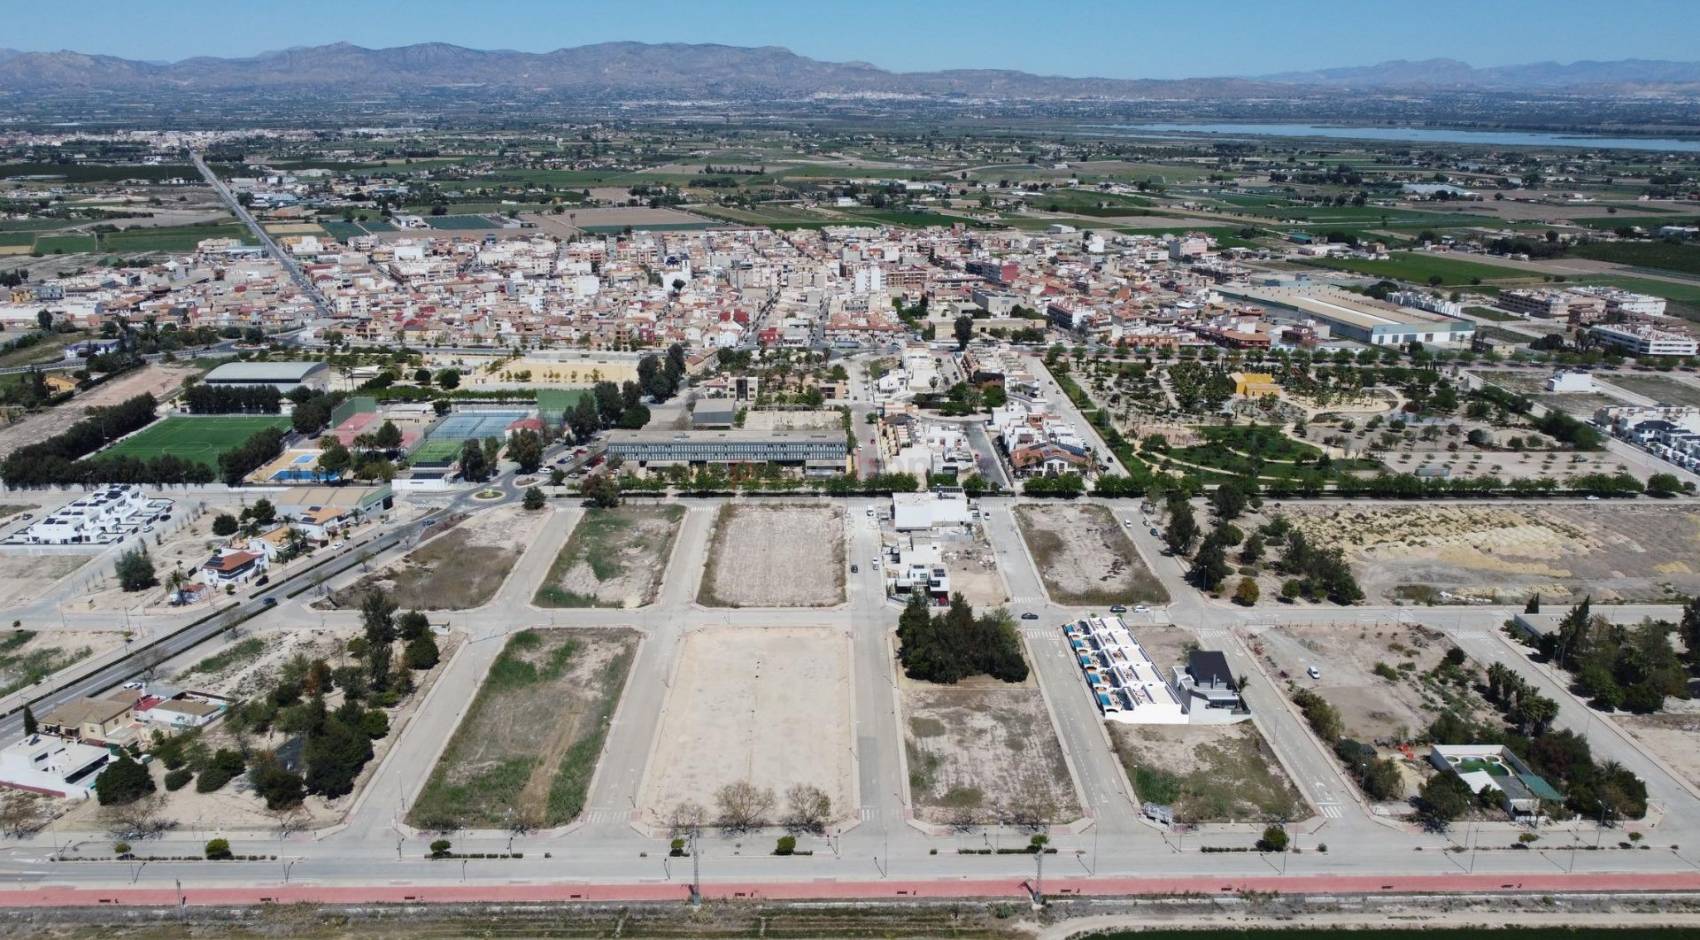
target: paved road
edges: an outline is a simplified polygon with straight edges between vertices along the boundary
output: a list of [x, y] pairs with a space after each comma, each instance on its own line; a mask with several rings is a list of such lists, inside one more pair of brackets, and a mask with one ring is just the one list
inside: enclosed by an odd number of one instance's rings
[[[327, 897], [346, 890], [364, 898], [397, 890], [440, 899], [462, 889], [485, 898], [516, 890], [619, 897], [650, 891], [678, 898], [688, 868], [665, 857], [665, 840], [631, 825], [679, 639], [694, 628], [820, 624], [841, 629], [851, 638], [856, 701], [858, 811], [839, 834], [800, 840], [815, 855], [780, 859], [765, 854], [772, 833], [737, 836], [707, 833], [700, 846], [704, 877], [723, 891], [752, 890], [763, 896], [889, 896], [896, 893], [1010, 892], [1036, 871], [1032, 856], [958, 855], [958, 849], [1026, 842], [1025, 832], [995, 827], [935, 836], [909, 824], [901, 761], [902, 733], [892, 696], [889, 635], [897, 610], [885, 602], [870, 560], [878, 539], [865, 511], [879, 500], [844, 499], [848, 562], [860, 564], [843, 606], [810, 610], [709, 610], [693, 603], [719, 501], [690, 501], [657, 603], [639, 610], [533, 609], [528, 600], [579, 510], [559, 507], [489, 606], [447, 616], [466, 641], [398, 738], [342, 828], [319, 834], [232, 833], [237, 852], [280, 855], [279, 864], [150, 862], [140, 868], [111, 860], [56, 864], [55, 852], [100, 859], [111, 852], [103, 832], [54, 832], [0, 843], [0, 881], [22, 886], [112, 886], [173, 894], [178, 880], [201, 900], [217, 896]], [[1259, 725], [1322, 815], [1303, 826], [1302, 845], [1326, 841], [1329, 850], [1286, 856], [1201, 852], [1201, 847], [1246, 847], [1256, 836], [1247, 827], [1204, 827], [1181, 841], [1140, 820], [1086, 690], [1063, 649], [1058, 624], [1085, 612], [1051, 604], [1013, 521], [1009, 500], [983, 500], [988, 530], [1017, 612], [1034, 612], [1041, 619], [1019, 621], [1089, 815], [1090, 825], [1051, 831], [1058, 854], [1046, 858], [1046, 879], [1071, 880], [1084, 890], [1137, 891], [1140, 885], [1279, 885], [1268, 890], [1343, 890], [1352, 884], [1481, 886], [1618, 884], [1650, 885], [1700, 869], [1684, 847], [1700, 843], [1700, 799], [1493, 632], [1508, 608], [1426, 609], [1419, 614], [1482, 661], [1504, 661], [1561, 702], [1560, 725], [1581, 728], [1601, 756], [1620, 760], [1645, 778], [1663, 817], [1643, 831], [1651, 851], [1573, 851], [1597, 838], [1591, 823], [1547, 830], [1534, 850], [1509, 851], [1518, 831], [1501, 825], [1436, 836], [1377, 821], [1360, 805], [1328, 756], [1277, 696], [1239, 643], [1283, 617], [1346, 624], [1411, 616], [1407, 608], [1236, 608], [1185, 589], [1176, 560], [1162, 557], [1131, 500], [1111, 503], [1117, 518], [1132, 518], [1135, 544], [1175, 599], [1149, 616], [1193, 630], [1203, 644], [1222, 647], [1247, 676]], [[580, 824], [513, 838], [525, 859], [447, 863], [422, 860], [428, 838], [398, 823], [508, 632], [529, 625], [635, 627], [644, 636]], [[300, 597], [260, 614], [259, 622], [295, 626], [356, 623], [357, 611], [306, 615]], [[198, 854], [203, 833], [175, 832], [141, 845], [145, 855]], [[503, 851], [511, 838], [506, 832], [474, 831], [450, 836], [460, 852]], [[1467, 840], [1481, 851], [1461, 854], [1438, 850]], [[476, 508], [464, 494], [443, 500], [445, 507]], [[502, 503], [518, 497], [504, 477]], [[280, 891], [286, 861], [293, 892]], [[1551, 880], [1571, 869], [1587, 878]]]

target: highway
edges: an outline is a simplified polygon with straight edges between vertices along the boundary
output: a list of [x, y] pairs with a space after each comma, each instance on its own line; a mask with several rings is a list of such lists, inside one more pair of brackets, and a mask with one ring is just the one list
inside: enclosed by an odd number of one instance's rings
[[333, 317], [332, 309], [318, 288], [303, 272], [292, 257], [282, 250], [266, 230], [240, 202], [225, 183], [207, 165], [199, 152], [190, 151], [190, 159], [196, 168], [225, 204], [228, 210], [247, 227], [265, 249], [289, 274], [291, 278], [315, 306], [318, 317], [326, 319]]

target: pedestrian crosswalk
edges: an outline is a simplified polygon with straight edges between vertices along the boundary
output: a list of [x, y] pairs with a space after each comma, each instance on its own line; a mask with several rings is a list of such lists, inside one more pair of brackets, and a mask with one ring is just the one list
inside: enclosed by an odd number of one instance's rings
[[1202, 628], [1197, 631], [1197, 636], [1201, 644], [1208, 647], [1218, 649], [1231, 643], [1231, 635], [1228, 630], [1217, 628]]
[[1336, 819], [1342, 818], [1343, 814], [1339, 803], [1330, 801], [1318, 803], [1318, 809], [1325, 818]]
[[880, 812], [877, 807], [867, 806], [859, 808], [858, 813], [859, 819], [865, 821], [874, 820], [879, 818]]
[[1024, 626], [1020, 628], [1020, 633], [1030, 639], [1047, 639], [1058, 635], [1059, 631], [1053, 627], [1048, 628], [1040, 626]]
[[606, 823], [625, 822], [629, 820], [631, 814], [629, 810], [611, 809], [590, 809], [585, 814], [586, 821], [592, 823]]

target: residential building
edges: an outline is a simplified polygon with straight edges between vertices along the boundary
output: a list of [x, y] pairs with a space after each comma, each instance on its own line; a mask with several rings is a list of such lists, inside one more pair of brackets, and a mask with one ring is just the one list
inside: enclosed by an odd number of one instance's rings
[[46, 515], [6, 540], [10, 544], [62, 545], [71, 544], [112, 544], [143, 532], [154, 523], [168, 519], [173, 505], [171, 499], [145, 496], [141, 487], [133, 484], [104, 486]]
[[124, 744], [133, 739], [133, 699], [80, 697], [60, 704], [39, 718], [39, 727], [42, 731], [72, 740], [101, 744], [111, 743]]
[[57, 798], [87, 798], [92, 795], [95, 780], [112, 755], [109, 748], [39, 733], [26, 736], [0, 750], [0, 785]]
[[266, 553], [243, 550], [226, 550], [215, 555], [200, 566], [199, 571], [203, 579], [211, 586], [219, 587], [243, 583], [264, 573], [267, 568], [267, 557]]
[[1643, 326], [1611, 324], [1595, 324], [1587, 331], [1590, 339], [1625, 354], [1635, 356], [1694, 356], [1700, 348], [1695, 339], [1687, 335]]
[[1531, 818], [1539, 815], [1542, 801], [1562, 801], [1564, 796], [1542, 777], [1531, 770], [1514, 752], [1502, 745], [1463, 745], [1435, 744], [1430, 753], [1428, 761], [1440, 771], [1453, 773], [1477, 795], [1489, 790], [1497, 792], [1506, 811], [1515, 818]]
[[940, 527], [969, 525], [973, 519], [965, 493], [961, 489], [940, 487], [929, 493], [892, 493], [893, 525], [899, 533]]
[[1591, 373], [1577, 371], [1559, 370], [1546, 380], [1546, 390], [1551, 393], [1589, 393], [1594, 391], [1595, 387]]
[[1200, 709], [1209, 710], [1236, 711], [1241, 709], [1242, 702], [1238, 686], [1223, 653], [1219, 651], [1194, 650], [1189, 653], [1186, 667], [1174, 667], [1174, 686], [1178, 691], [1189, 714], [1196, 714]]
[[1130, 723], [1179, 724], [1188, 722], [1185, 707], [1176, 692], [1163, 677], [1162, 672], [1134, 637], [1122, 618], [1113, 616], [1082, 618], [1063, 627], [1068, 642], [1102, 715], [1106, 720]]

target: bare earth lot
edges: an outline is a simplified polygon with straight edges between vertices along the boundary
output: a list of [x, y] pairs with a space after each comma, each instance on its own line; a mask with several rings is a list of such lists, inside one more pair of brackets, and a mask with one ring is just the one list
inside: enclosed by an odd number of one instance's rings
[[819, 607], [837, 605], [845, 600], [845, 556], [842, 509], [830, 506], [772, 505], [725, 505], [719, 510], [708, 559], [699, 590], [698, 603], [713, 607]]
[[1133, 545], [1107, 508], [1093, 504], [1043, 505], [1025, 504], [1015, 507], [1016, 520], [1052, 600], [1058, 604], [1083, 606], [1143, 602], [1166, 603], [1168, 594], [1143, 563]]
[[526, 630], [514, 635], [496, 661], [410, 812], [408, 822], [427, 829], [498, 828], [515, 819], [540, 828], [564, 825], [579, 814], [638, 641], [637, 633], [627, 630]]
[[[1466, 719], [1486, 718], [1492, 711], [1473, 690], [1437, 686], [1421, 676], [1436, 667], [1453, 644], [1442, 633], [1420, 625], [1389, 622], [1356, 626], [1341, 624], [1287, 624], [1266, 628], [1247, 640], [1252, 651], [1279, 680], [1284, 677], [1322, 696], [1340, 712], [1345, 737], [1367, 743], [1412, 741], [1436, 718], [1450, 707]], [[1391, 668], [1399, 678], [1394, 681], [1374, 673], [1377, 662]], [[1313, 681], [1305, 671], [1315, 665], [1322, 677]]]
[[533, 542], [547, 514], [527, 512], [517, 506], [505, 506], [432, 528], [435, 534], [410, 553], [384, 569], [368, 575], [328, 596], [330, 608], [355, 608], [371, 587], [384, 587], [410, 608], [429, 610], [477, 608], [489, 602], [527, 547]]
[[959, 826], [989, 824], [1039, 825], [1072, 821], [1081, 815], [1078, 799], [1039, 688], [1032, 679], [1015, 685], [980, 675], [951, 686], [900, 679], [910, 791], [918, 818], [931, 823]]
[[772, 790], [781, 805], [788, 787], [798, 784], [817, 786], [829, 796], [834, 819], [853, 813], [853, 703], [849, 644], [843, 633], [823, 628], [718, 628], [690, 632], [681, 644], [676, 672], [666, 696], [641, 791], [640, 807], [647, 822], [661, 825], [681, 802], [694, 800], [714, 816], [714, 793], [724, 785], [744, 781]]
[[588, 509], [578, 522], [534, 598], [535, 605], [545, 607], [639, 607], [653, 602], [661, 583], [684, 510], [682, 506], [631, 506], [608, 509]]
[[1440, 603], [1478, 601], [1523, 602], [1532, 592], [1553, 603], [1575, 602], [1586, 594], [1603, 603], [1670, 602], [1674, 594], [1700, 594], [1700, 510], [1675, 506], [1600, 504], [1580, 505], [1478, 506], [1347, 506], [1301, 510], [1287, 515], [1314, 543], [1342, 547], [1369, 599], [1390, 600], [1403, 596]]
[[1669, 699], [1664, 712], [1649, 715], [1615, 714], [1613, 720], [1632, 735], [1642, 746], [1664, 761], [1691, 785], [1700, 786], [1700, 702]]
[[1226, 725], [1133, 725], [1117, 722], [1107, 723], [1113, 747], [1135, 789], [1137, 801], [1170, 805], [1180, 823], [1262, 822], [1303, 819], [1310, 813], [1255, 725], [1247, 721]]
[[978, 528], [971, 542], [952, 543], [944, 552], [943, 556], [949, 575], [953, 593], [961, 593], [974, 607], [994, 607], [1009, 603], [1009, 592], [996, 560], [996, 553], [992, 548], [983, 528]]
[[8, 552], [0, 555], [0, 606], [15, 607], [29, 603], [42, 595], [58, 581], [83, 567], [94, 556], [90, 554], [27, 554]]
[[160, 398], [178, 387], [187, 376], [194, 374], [195, 368], [183, 365], [156, 365], [147, 366], [110, 381], [75, 397], [63, 406], [27, 416], [16, 422], [0, 427], [0, 454], [8, 453], [20, 447], [39, 442], [61, 432], [84, 417], [87, 408], [110, 406], [144, 393], [151, 393]]
[[123, 642], [121, 631], [37, 631], [17, 630], [0, 634], [0, 696], [5, 696], [36, 683], [84, 659], [113, 648]]

